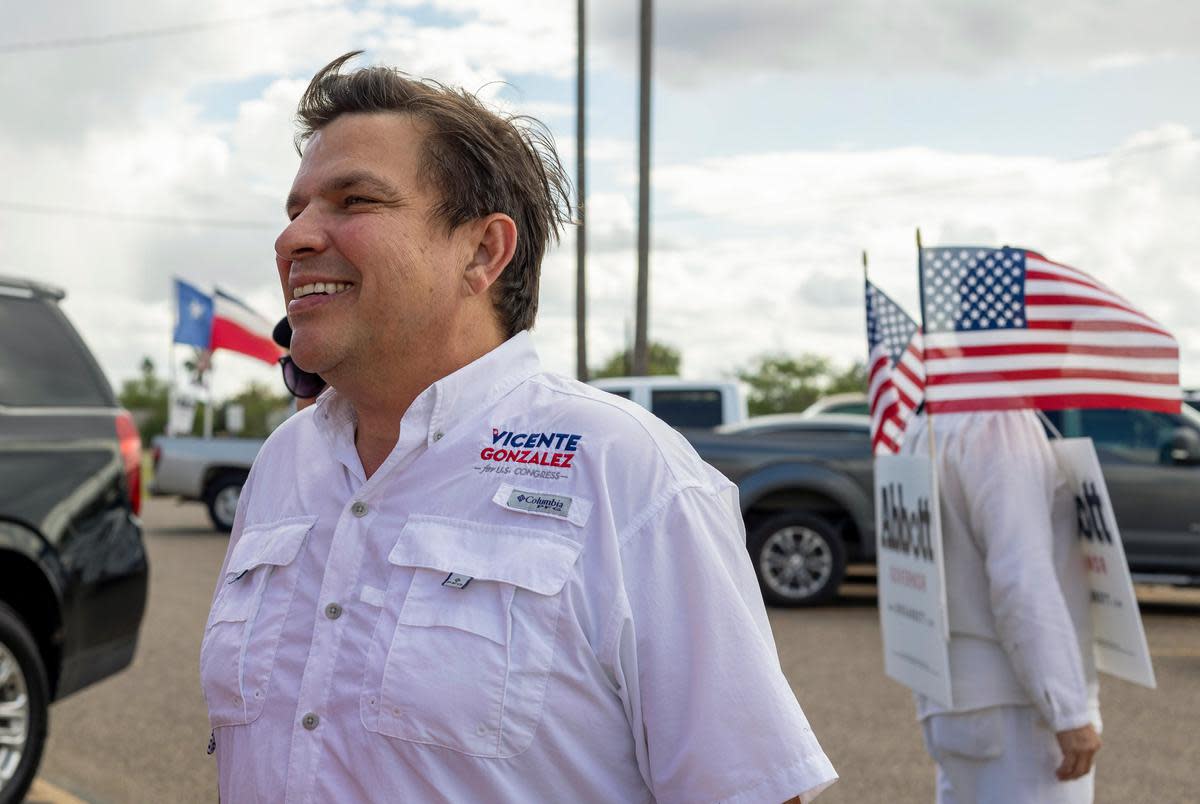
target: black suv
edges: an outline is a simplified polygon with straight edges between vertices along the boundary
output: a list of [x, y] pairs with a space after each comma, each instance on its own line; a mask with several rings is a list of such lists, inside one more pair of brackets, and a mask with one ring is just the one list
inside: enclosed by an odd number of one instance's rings
[[36, 774], [47, 731], [49, 703], [119, 671], [132, 662], [146, 599], [148, 568], [140, 523], [141, 443], [131, 414], [120, 409], [98, 364], [59, 307], [63, 291], [34, 282], [0, 277], [0, 803], [20, 800]]

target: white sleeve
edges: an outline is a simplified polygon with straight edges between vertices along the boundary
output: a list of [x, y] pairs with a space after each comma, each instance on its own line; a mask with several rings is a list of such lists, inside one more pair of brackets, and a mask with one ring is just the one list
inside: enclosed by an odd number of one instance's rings
[[1052, 499], [1058, 476], [1058, 467], [1039, 423], [1022, 411], [980, 415], [978, 425], [964, 429], [963, 440], [955, 464], [969, 499], [971, 530], [984, 554], [992, 610], [1000, 640], [1025, 691], [1054, 732], [1089, 724], [1087, 684], [1075, 629], [1055, 570], [1052, 525]]
[[646, 784], [659, 802], [781, 802], [799, 795], [806, 803], [837, 778], [780, 668], [772, 634], [747, 551], [735, 486], [719, 491], [691, 487], [676, 493], [634, 533], [626, 534], [621, 548], [623, 591], [618, 597], [602, 655], [616, 682], [631, 725], [639, 767]]

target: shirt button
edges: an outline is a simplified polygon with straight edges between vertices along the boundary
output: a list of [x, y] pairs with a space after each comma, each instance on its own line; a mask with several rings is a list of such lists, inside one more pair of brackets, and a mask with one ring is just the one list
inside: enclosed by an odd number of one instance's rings
[[351, 507], [351, 511], [354, 516], [360, 518], [366, 515], [368, 511], [368, 507], [363, 501], [355, 501]]
[[344, 610], [342, 608], [337, 602], [328, 604], [325, 608], [325, 614], [329, 620], [335, 620], [339, 618]]
[[443, 438], [444, 434], [442, 431], [435, 431], [432, 437], [435, 442], [439, 441]]
[[307, 730], [313, 730], [319, 725], [319, 717], [314, 713], [310, 712], [303, 716], [302, 721], [303, 727]]

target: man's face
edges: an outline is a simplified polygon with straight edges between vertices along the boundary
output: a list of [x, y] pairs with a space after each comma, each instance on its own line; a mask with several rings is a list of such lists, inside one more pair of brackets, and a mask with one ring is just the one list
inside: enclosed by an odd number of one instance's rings
[[[343, 115], [316, 133], [308, 142], [286, 206], [291, 222], [276, 241], [277, 265], [293, 331], [291, 352], [300, 368], [324, 375], [336, 386], [339, 377], [356, 377], [433, 350], [449, 335], [456, 315], [460, 312], [462, 271], [472, 257], [472, 249], [459, 232], [449, 234], [431, 213], [439, 198], [417, 178], [425, 133], [420, 122], [408, 116], [392, 113]], [[316, 283], [324, 284], [324, 292], [310, 292]]]

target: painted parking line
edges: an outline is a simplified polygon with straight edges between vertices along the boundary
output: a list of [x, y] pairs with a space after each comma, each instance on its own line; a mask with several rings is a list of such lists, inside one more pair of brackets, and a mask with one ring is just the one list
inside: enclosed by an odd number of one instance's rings
[[25, 804], [87, 804], [87, 802], [40, 778], [35, 779], [25, 799]]

